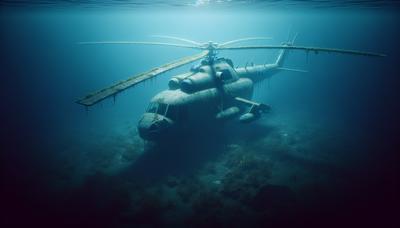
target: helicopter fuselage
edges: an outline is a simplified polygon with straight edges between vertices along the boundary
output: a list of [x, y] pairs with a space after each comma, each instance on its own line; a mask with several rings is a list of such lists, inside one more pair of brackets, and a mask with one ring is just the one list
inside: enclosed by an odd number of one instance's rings
[[[253, 90], [253, 85], [268, 78], [282, 70], [298, 72], [305, 72], [307, 71], [283, 67], [283, 63], [286, 57], [285, 53], [290, 50], [299, 50], [309, 52], [323, 52], [378, 57], [384, 57], [384, 54], [362, 51], [293, 45], [296, 38], [297, 33], [292, 40], [285, 42], [280, 45], [232, 46], [232, 44], [244, 41], [271, 39], [267, 37], [250, 37], [233, 40], [220, 44], [212, 42], [202, 43], [183, 38], [168, 36], [158, 36], [158, 37], [176, 40], [191, 44], [180, 44], [157, 42], [115, 41], [79, 42], [83, 44], [133, 44], [166, 46], [202, 50], [202, 52], [160, 66], [118, 82], [110, 86], [86, 95], [75, 102], [87, 108], [110, 97], [114, 97], [119, 93], [125, 90], [168, 71], [204, 58], [200, 65], [195, 66], [187, 73], [172, 77], [168, 84], [169, 89], [161, 92], [152, 98], [148, 108], [138, 123], [139, 135], [146, 140], [158, 140], [164, 138], [175, 130], [181, 128], [204, 127], [205, 124], [211, 124], [235, 118], [240, 115], [239, 122], [248, 123], [257, 119], [271, 108], [267, 105], [251, 101]], [[231, 60], [216, 57], [219, 50], [252, 50], [250, 49], [281, 50], [275, 63], [249, 66], [235, 69]]]
[[[212, 123], [224, 121], [246, 114], [253, 103], [242, 102], [244, 100], [250, 102], [253, 93], [254, 77], [261, 77], [260, 72], [257, 71], [256, 66], [234, 69], [232, 62], [228, 59], [218, 59], [212, 62], [202, 61], [202, 65], [194, 66], [190, 72], [172, 77], [169, 83], [169, 89], [161, 92], [152, 98], [148, 108], [140, 120], [138, 126], [139, 133], [142, 138], [148, 140], [157, 140], [166, 136], [176, 129], [200, 127], [206, 123]], [[247, 121], [242, 122], [250, 122], [258, 118], [258, 116], [254, 116]], [[268, 66], [263, 66], [264, 74]]]

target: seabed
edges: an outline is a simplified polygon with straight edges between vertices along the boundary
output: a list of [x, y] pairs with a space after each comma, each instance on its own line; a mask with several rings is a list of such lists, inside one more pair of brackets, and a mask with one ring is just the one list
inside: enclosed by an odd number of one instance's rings
[[[346, 178], [349, 168], [346, 164], [352, 162], [346, 156], [349, 152], [348, 143], [338, 131], [316, 123], [295, 122], [276, 116], [274, 120], [264, 119], [249, 125], [234, 123], [225, 125], [227, 131], [184, 139], [180, 142], [159, 145], [149, 144], [140, 139], [133, 126], [127, 135], [116, 136], [103, 141], [95, 147], [79, 153], [68, 153], [71, 157], [59, 158], [62, 163], [53, 170], [50, 189], [57, 195], [63, 195], [63, 203], [73, 222], [96, 225], [100, 224], [112, 227], [158, 227], [162, 226], [185, 227], [235, 227], [267, 225], [290, 223], [315, 212], [320, 202], [335, 205], [329, 198], [335, 199], [340, 193], [340, 187], [346, 185]], [[82, 212], [90, 215], [81, 217]]]

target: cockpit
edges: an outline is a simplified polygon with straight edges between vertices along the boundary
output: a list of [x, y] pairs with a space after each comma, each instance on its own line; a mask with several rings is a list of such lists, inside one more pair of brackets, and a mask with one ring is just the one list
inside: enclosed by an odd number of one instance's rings
[[144, 139], [150, 140], [154, 140], [158, 138], [167, 136], [172, 129], [178, 119], [178, 107], [175, 105], [171, 105], [160, 102], [151, 102], [139, 122], [138, 127], [139, 135]]
[[147, 113], [155, 113], [166, 117], [172, 120], [176, 121], [178, 117], [178, 108], [176, 105], [172, 105], [159, 102], [151, 102], [146, 110]]

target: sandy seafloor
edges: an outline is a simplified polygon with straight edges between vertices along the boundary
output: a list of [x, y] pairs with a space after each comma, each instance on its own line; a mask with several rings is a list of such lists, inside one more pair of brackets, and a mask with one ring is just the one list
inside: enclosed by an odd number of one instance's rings
[[[207, 23], [187, 13], [177, 22], [172, 14], [115, 12], [81, 8], [77, 11], [12, 7], [2, 4], [0, 20], [2, 32], [1, 41], [2, 110], [1, 140], [5, 142], [1, 155], [1, 219], [2, 227], [295, 227], [398, 227], [398, 128], [398, 57], [398, 9], [355, 11], [351, 9], [320, 14], [313, 12], [296, 14], [289, 10], [269, 15], [257, 12], [219, 14], [214, 11], [206, 16], [217, 23], [207, 34], [201, 30]], [[77, 47], [75, 42], [100, 39], [140, 39], [156, 32], [202, 39], [210, 37], [223, 40], [249, 35], [272, 35], [274, 44], [286, 39], [291, 22], [300, 34], [298, 42], [304, 44], [352, 48], [387, 53], [386, 59], [373, 59], [331, 55], [310, 56], [308, 63], [302, 54], [290, 53], [287, 66], [308, 70], [306, 76], [284, 72], [257, 87], [253, 99], [272, 105], [272, 111], [248, 126], [232, 121], [219, 130], [204, 129], [198, 134], [176, 139], [176, 143], [157, 145], [144, 141], [138, 136], [136, 125], [151, 96], [165, 88], [170, 76], [187, 70], [190, 66], [169, 73], [150, 83], [138, 86], [118, 97], [116, 103], [107, 100], [87, 113], [73, 101], [77, 97], [130, 75], [192, 53], [178, 50], [139, 47], [135, 49]], [[276, 53], [264, 56], [259, 52], [238, 55], [225, 54], [241, 67], [251, 60], [258, 64], [275, 59]], [[219, 35], [220, 26], [236, 18], [234, 25]], [[172, 32], [162, 24], [163, 20], [176, 24]], [[265, 28], [256, 23], [260, 18], [274, 26]], [[138, 20], [127, 21], [131, 17], [156, 26], [156, 30]], [[179, 31], [182, 25], [188, 32]]]

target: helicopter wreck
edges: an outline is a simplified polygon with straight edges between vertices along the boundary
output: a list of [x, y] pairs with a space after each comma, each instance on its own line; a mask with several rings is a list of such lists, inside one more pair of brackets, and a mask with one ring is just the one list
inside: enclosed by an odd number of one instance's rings
[[[287, 68], [283, 66], [288, 50], [301, 50], [309, 52], [323, 52], [378, 57], [386, 56], [382, 54], [351, 50], [328, 48], [297, 46], [293, 45], [296, 37], [292, 40], [278, 45], [248, 46], [231, 46], [232, 44], [249, 40], [270, 39], [266, 37], [254, 37], [238, 39], [220, 44], [212, 42], [202, 43], [182, 38], [167, 36], [160, 37], [191, 43], [190, 45], [152, 42], [142, 42], [120, 41], [84, 42], [80, 44], [135, 44], [168, 46], [203, 50], [201, 53], [186, 57], [150, 70], [117, 83], [111, 86], [88, 95], [77, 101], [76, 103], [89, 107], [109, 97], [113, 97], [117, 94], [140, 83], [155, 77], [163, 73], [198, 60], [203, 59], [199, 65], [193, 66], [189, 72], [171, 77], [168, 84], [169, 89], [159, 93], [152, 98], [148, 107], [138, 124], [138, 133], [144, 140], [157, 141], [179, 131], [189, 128], [196, 128], [207, 122], [221, 122], [237, 118], [241, 123], [250, 123], [260, 118], [262, 114], [267, 112], [272, 108], [268, 105], [252, 101], [253, 89], [254, 84], [262, 81], [281, 71], [306, 72], [302, 70]], [[245, 50], [258, 49], [281, 50], [275, 62], [268, 64], [247, 66], [239, 68], [235, 68], [231, 59], [217, 58], [217, 52], [225, 50]]]

